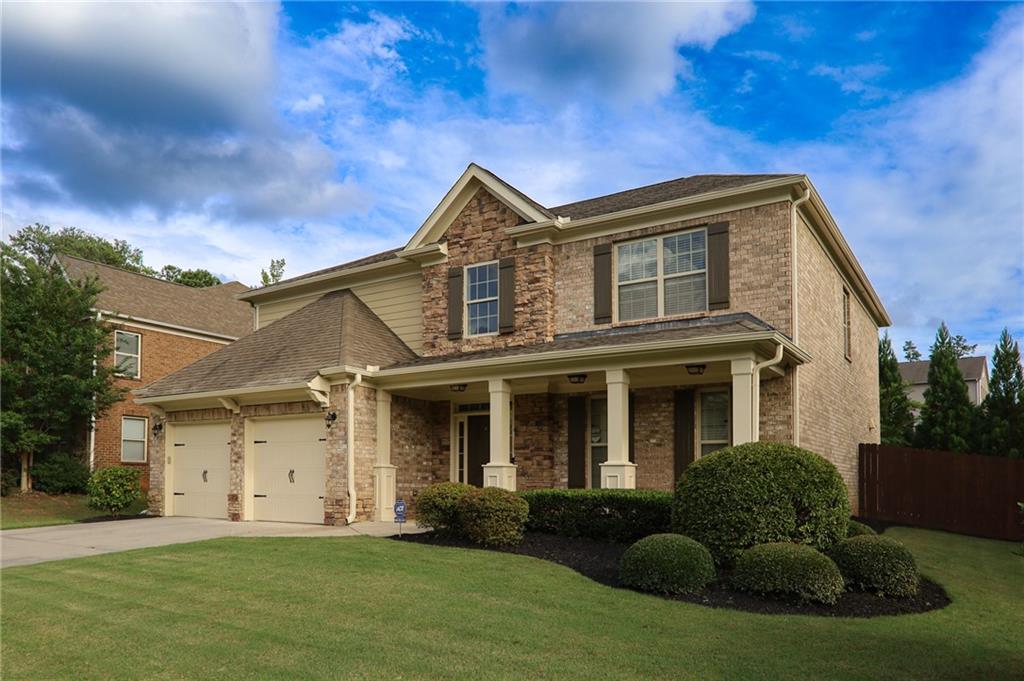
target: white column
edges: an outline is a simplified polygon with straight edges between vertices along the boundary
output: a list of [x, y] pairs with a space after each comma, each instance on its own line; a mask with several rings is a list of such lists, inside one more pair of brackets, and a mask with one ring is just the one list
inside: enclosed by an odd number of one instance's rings
[[511, 431], [511, 388], [508, 381], [499, 379], [489, 380], [490, 410], [490, 461], [484, 465], [483, 477], [484, 487], [499, 487], [514, 491], [516, 487], [516, 466], [511, 463], [510, 449]]
[[753, 441], [755, 437], [755, 431], [753, 411], [754, 363], [753, 358], [744, 358], [731, 360], [732, 386], [732, 445], [738, 445]]
[[607, 370], [606, 374], [607, 394], [608, 440], [608, 460], [600, 465], [601, 471], [601, 488], [625, 488], [632, 489], [636, 487], [635, 464], [629, 461], [629, 374], [624, 370]]
[[396, 495], [396, 475], [397, 467], [391, 464], [391, 393], [377, 388], [376, 395], [376, 457], [374, 467], [374, 521], [394, 522], [394, 506]]

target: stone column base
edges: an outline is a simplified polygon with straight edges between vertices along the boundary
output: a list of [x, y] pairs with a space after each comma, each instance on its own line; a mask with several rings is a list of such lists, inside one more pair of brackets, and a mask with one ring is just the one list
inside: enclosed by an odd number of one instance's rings
[[600, 464], [601, 474], [601, 489], [636, 489], [636, 463], [626, 462], [605, 462]]
[[499, 487], [511, 491], [516, 491], [516, 475], [517, 467], [513, 464], [508, 464], [488, 463], [483, 466], [483, 475], [484, 487]]
[[373, 517], [374, 521], [394, 522], [394, 506], [396, 499], [396, 475], [397, 467], [389, 464], [376, 464], [374, 468], [374, 510]]

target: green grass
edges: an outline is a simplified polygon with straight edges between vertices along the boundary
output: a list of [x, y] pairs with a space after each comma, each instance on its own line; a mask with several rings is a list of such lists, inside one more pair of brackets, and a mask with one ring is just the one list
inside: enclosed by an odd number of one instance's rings
[[[86, 495], [49, 495], [38, 493], [21, 494], [15, 493], [10, 496], [0, 497], [0, 530], [74, 523], [104, 515], [104, 513], [88, 507]], [[121, 515], [135, 515], [145, 508], [145, 500], [141, 499]]]
[[367, 538], [233, 538], [8, 569], [2, 572], [2, 675], [4, 679], [209, 678], [303, 678], [759, 679], [763, 678], [1002, 679], [1024, 675], [1024, 638], [1021, 627], [1024, 563], [1013, 544], [918, 530], [895, 529], [887, 533], [908, 544], [927, 573], [946, 585], [954, 601], [950, 608], [925, 614], [864, 620], [762, 615], [710, 609], [601, 586], [563, 567], [521, 556], [419, 545]]

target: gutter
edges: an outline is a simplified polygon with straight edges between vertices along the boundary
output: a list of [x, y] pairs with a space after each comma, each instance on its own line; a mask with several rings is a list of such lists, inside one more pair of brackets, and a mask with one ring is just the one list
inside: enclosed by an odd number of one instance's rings
[[346, 524], [351, 524], [355, 521], [356, 511], [355, 461], [354, 451], [355, 447], [355, 435], [354, 428], [355, 424], [354, 389], [362, 383], [362, 373], [355, 373], [353, 380], [349, 382], [346, 389], [347, 426], [346, 431], [347, 453], [346, 452], [347, 468], [348, 514], [346, 518]]
[[[809, 200], [811, 196], [811, 189], [808, 185], [800, 198], [792, 202], [791, 227], [791, 247], [792, 269], [791, 286], [792, 322], [792, 336], [794, 343], [798, 343], [799, 335], [798, 280], [799, 269], [797, 260], [798, 252], [798, 210], [801, 205]], [[793, 443], [799, 447], [799, 429], [800, 425], [799, 402], [799, 371], [798, 366], [794, 366], [793, 383]]]

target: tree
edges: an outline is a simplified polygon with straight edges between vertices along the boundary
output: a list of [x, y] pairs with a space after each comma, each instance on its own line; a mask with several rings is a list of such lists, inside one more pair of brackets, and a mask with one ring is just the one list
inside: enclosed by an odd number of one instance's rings
[[989, 454], [1024, 459], [1024, 370], [1022, 370], [1019, 345], [1005, 327], [993, 355], [993, 367], [988, 394], [983, 402], [979, 431], [982, 450]]
[[920, 361], [923, 357], [912, 340], [906, 340], [903, 345], [904, 361]]
[[269, 270], [261, 270], [261, 286], [267, 286], [278, 283], [282, 278], [284, 271], [285, 263], [285, 259], [271, 259]]
[[916, 431], [916, 440], [919, 447], [959, 452], [967, 451], [972, 438], [972, 428], [974, 421], [974, 408], [969, 399], [966, 383], [957, 363], [956, 347], [944, 321], [939, 327], [929, 360], [928, 386], [924, 393], [924, 405], [921, 412], [921, 420]]
[[970, 344], [964, 336], [960, 335], [955, 335], [952, 340], [953, 346], [958, 359], [971, 356], [977, 348], [977, 344]]
[[31, 257], [40, 263], [47, 263], [58, 253], [66, 254], [144, 274], [155, 275], [155, 271], [144, 265], [142, 251], [123, 240], [116, 239], [111, 241], [74, 227], [65, 227], [55, 231], [49, 226], [37, 223], [23, 228], [10, 237], [9, 243], [15, 254], [25, 257]]
[[881, 441], [885, 444], [907, 446], [912, 442], [914, 431], [914, 418], [911, 402], [908, 396], [905, 384], [899, 372], [899, 364], [887, 332], [879, 342], [879, 380]]
[[223, 282], [206, 269], [194, 269], [184, 270], [172, 265], [165, 265], [161, 270], [158, 276], [164, 280], [197, 288], [201, 288], [219, 285]]
[[113, 366], [103, 361], [112, 351], [112, 335], [108, 327], [97, 320], [93, 309], [101, 288], [97, 280], [70, 281], [52, 260], [38, 261], [6, 244], [0, 244], [0, 284], [3, 290], [3, 313], [0, 317], [0, 379], [4, 388], [0, 397], [0, 445], [6, 455], [18, 457], [21, 468], [21, 488], [28, 491], [31, 485], [29, 471], [36, 455], [74, 448], [86, 430], [90, 414], [101, 414], [124, 395], [124, 390], [113, 386]]

